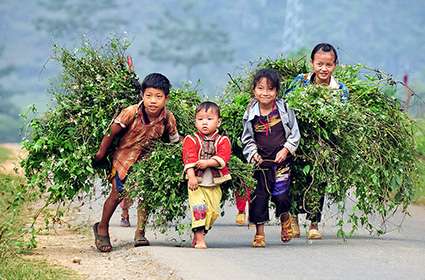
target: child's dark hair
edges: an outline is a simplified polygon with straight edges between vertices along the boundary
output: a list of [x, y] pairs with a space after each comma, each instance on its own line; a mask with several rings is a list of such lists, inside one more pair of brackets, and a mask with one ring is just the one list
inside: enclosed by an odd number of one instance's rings
[[257, 84], [262, 78], [266, 78], [268, 81], [268, 86], [269, 84], [272, 88], [276, 88], [276, 91], [279, 92], [280, 88], [280, 76], [278, 72], [274, 69], [268, 68], [264, 68], [266, 69], [261, 69], [257, 71], [254, 77], [252, 85], [252, 89], [256, 89], [255, 88]]
[[314, 60], [314, 56], [318, 51], [329, 52], [333, 52], [334, 56], [334, 63], [337, 64], [338, 64], [338, 57], [336, 49], [330, 44], [326, 43], [318, 43], [313, 49], [311, 54], [311, 58], [312, 62]]
[[210, 101], [206, 101], [201, 103], [196, 107], [195, 115], [196, 114], [202, 110], [207, 111], [210, 109], [215, 112], [218, 116], [219, 119], [220, 117], [220, 110], [219, 106], [215, 103]]
[[142, 94], [148, 88], [153, 88], [162, 90], [166, 96], [170, 95], [169, 94], [170, 88], [171, 86], [170, 82], [167, 77], [159, 73], [151, 73], [145, 77], [142, 83], [141, 88]]

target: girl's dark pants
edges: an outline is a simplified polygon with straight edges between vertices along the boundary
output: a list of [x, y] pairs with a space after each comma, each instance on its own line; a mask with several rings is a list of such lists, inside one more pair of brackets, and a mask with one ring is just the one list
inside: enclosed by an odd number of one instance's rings
[[290, 211], [291, 202], [289, 194], [289, 189], [281, 194], [275, 195], [271, 195], [274, 182], [275, 184], [275, 173], [272, 168], [266, 168], [262, 167], [263, 170], [256, 170], [254, 173], [254, 177], [257, 181], [257, 186], [255, 190], [251, 195], [251, 199], [249, 207], [249, 219], [250, 223], [259, 224], [269, 221], [269, 201], [270, 195], [271, 197], [271, 201], [275, 204], [276, 208], [276, 217], [280, 217], [284, 213]]

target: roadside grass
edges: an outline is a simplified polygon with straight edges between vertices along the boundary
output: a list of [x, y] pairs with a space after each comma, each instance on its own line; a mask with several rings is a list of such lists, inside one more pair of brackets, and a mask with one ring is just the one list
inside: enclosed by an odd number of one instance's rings
[[[36, 245], [35, 241], [28, 230], [28, 225], [32, 216], [27, 209], [33, 203], [37, 197], [34, 192], [26, 188], [24, 178], [13, 175], [0, 174], [0, 280], [38, 279], [42, 280], [47, 279], [80, 279], [72, 270], [50, 265], [45, 262], [23, 258], [23, 253], [30, 253], [32, 248]], [[7, 149], [0, 147], [0, 162], [9, 158], [9, 153]]]
[[18, 257], [6, 258], [8, 259], [1, 260], [0, 269], [0, 279], [3, 280], [16, 280], [20, 279], [24, 280], [41, 280], [62, 279], [66, 280], [77, 279], [81, 279], [71, 271], [66, 269], [51, 265], [45, 262], [40, 261], [28, 260]]

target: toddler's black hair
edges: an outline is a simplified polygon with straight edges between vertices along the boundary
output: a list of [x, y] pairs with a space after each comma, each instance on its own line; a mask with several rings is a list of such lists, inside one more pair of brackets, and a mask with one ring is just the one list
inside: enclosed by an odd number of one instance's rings
[[313, 62], [314, 56], [318, 51], [329, 52], [333, 52], [334, 56], [334, 63], [337, 64], [338, 64], [338, 57], [336, 49], [330, 44], [326, 43], [318, 43], [313, 49], [311, 55], [311, 59]]
[[210, 109], [215, 112], [218, 116], [219, 119], [220, 117], [220, 110], [219, 106], [215, 103], [210, 101], [206, 101], [201, 103], [196, 107], [195, 115], [196, 114], [202, 110], [207, 111]]
[[151, 73], [145, 77], [142, 83], [141, 88], [142, 94], [148, 88], [153, 88], [161, 90], [164, 92], [165, 96], [168, 96], [170, 91], [171, 86], [170, 82], [167, 77], [162, 74], [158, 73]]
[[257, 84], [262, 78], [266, 78], [273, 88], [275, 88], [278, 93], [280, 89], [280, 76], [277, 70], [269, 68], [264, 68], [266, 69], [261, 69], [257, 71], [254, 77], [252, 85], [252, 89], [256, 89], [255, 88]]

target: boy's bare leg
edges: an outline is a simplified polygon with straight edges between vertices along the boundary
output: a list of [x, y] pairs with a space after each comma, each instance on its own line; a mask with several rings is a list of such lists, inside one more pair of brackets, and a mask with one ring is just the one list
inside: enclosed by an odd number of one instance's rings
[[109, 235], [108, 230], [109, 232], [109, 223], [112, 215], [122, 199], [119, 194], [116, 188], [115, 184], [115, 180], [112, 180], [112, 185], [111, 192], [106, 200], [105, 200], [102, 213], [102, 217], [100, 222], [98, 226], [98, 234], [101, 236], [105, 236]]

